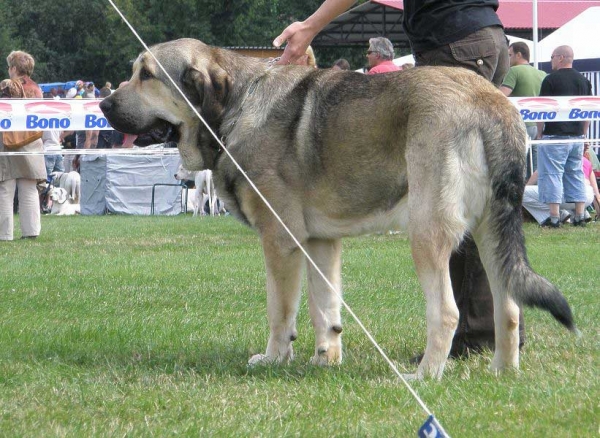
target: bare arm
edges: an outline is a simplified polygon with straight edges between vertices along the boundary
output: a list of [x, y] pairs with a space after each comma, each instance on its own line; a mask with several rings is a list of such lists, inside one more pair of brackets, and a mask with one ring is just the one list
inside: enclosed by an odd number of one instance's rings
[[87, 131], [86, 132], [86, 137], [84, 145], [85, 150], [86, 149], [95, 148], [97, 143], [98, 135], [98, 131], [96, 130], [89, 130]]
[[589, 178], [589, 182], [593, 190], [594, 196], [599, 202], [600, 200], [600, 193], [595, 175], [593, 169], [590, 173]]
[[281, 58], [278, 64], [289, 64], [304, 54], [313, 39], [326, 25], [356, 2], [356, 0], [326, 0], [311, 16], [304, 21], [292, 23], [272, 42], [275, 47], [280, 47], [283, 43], [287, 41], [287, 45]]
[[537, 133], [536, 138], [537, 140], [542, 139], [543, 132], [544, 126], [544, 122], [538, 122], [536, 123], [537, 127]]
[[583, 131], [584, 135], [587, 135], [589, 128], [590, 124], [590, 120], [585, 120], [587, 121], [584, 121]]
[[527, 185], [537, 185], [538, 181], [538, 172], [539, 171], [535, 170], [530, 177], [526, 184]]
[[505, 96], [509, 97], [511, 94], [513, 90], [510, 88], [505, 86], [501, 86], [500, 89], [500, 90]]

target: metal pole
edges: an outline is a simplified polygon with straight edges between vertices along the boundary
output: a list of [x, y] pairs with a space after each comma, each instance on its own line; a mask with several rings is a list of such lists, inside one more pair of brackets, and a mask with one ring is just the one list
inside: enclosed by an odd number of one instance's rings
[[533, 52], [532, 56], [533, 62], [533, 67], [537, 69], [538, 67], [538, 0], [533, 0], [532, 4], [533, 6], [533, 12], [532, 10], [533, 16], [532, 30], [533, 32], [532, 36], [533, 42]]

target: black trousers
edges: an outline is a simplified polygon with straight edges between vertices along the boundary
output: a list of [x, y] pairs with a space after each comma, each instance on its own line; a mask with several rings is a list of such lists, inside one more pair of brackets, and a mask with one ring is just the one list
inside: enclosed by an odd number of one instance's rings
[[[494, 349], [495, 342], [494, 333], [493, 300], [488, 280], [480, 259], [477, 247], [471, 237], [467, 236], [457, 251], [452, 254], [450, 261], [450, 273], [454, 297], [460, 313], [458, 326], [453, 341], [450, 356], [455, 357], [466, 355], [471, 352], [478, 352], [485, 348]], [[519, 319], [519, 348], [524, 344], [525, 336], [523, 315], [521, 311]]]

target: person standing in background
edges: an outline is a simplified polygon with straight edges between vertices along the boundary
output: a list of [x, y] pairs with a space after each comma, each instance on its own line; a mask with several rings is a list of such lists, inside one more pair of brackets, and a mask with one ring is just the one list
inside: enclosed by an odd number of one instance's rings
[[369, 39], [369, 48], [367, 52], [367, 58], [369, 66], [369, 70], [367, 74], [376, 74], [402, 70], [398, 66], [393, 63], [394, 53], [393, 45], [389, 39], [381, 37]]
[[[26, 156], [0, 156], [0, 240], [13, 240], [14, 199], [17, 188], [19, 205], [18, 209], [22, 238], [36, 238], [41, 232], [41, 217], [37, 180], [46, 180], [46, 172], [43, 154]], [[42, 92], [38, 85], [30, 77], [34, 71], [35, 61], [31, 55], [22, 51], [13, 51], [8, 55], [7, 60], [10, 79], [3, 81], [0, 86], [3, 98], [42, 98]], [[39, 138], [19, 148], [22, 151], [43, 153], [43, 141]], [[11, 151], [5, 147], [0, 135], [0, 152]]]
[[[560, 216], [560, 205], [563, 201], [575, 203], [575, 216], [572, 220], [573, 226], [586, 227], [584, 208], [586, 199], [585, 180], [582, 168], [582, 160], [584, 149], [583, 138], [589, 127], [590, 121], [550, 122], [538, 122], [538, 128], [537, 139], [552, 140], [567, 140], [563, 143], [540, 145], [538, 149], [538, 181], [539, 201], [549, 205], [550, 217], [541, 225], [556, 228], [561, 227]], [[564, 45], [556, 48], [551, 56], [552, 73], [545, 77], [541, 85], [540, 96], [587, 96], [592, 95], [591, 83], [580, 73], [573, 68], [574, 53], [570, 46]]]
[[331, 68], [334, 70], [350, 70], [351, 68], [349, 63], [346, 59], [342, 58], [340, 58], [334, 62]]
[[[544, 71], [539, 70], [530, 65], [530, 54], [529, 47], [524, 42], [517, 42], [510, 45], [508, 50], [511, 68], [505, 78], [500, 89], [506, 96], [521, 97], [537, 96], [539, 95], [542, 82], [546, 75]], [[528, 151], [530, 156], [531, 166], [527, 165], [527, 180], [537, 168], [537, 145], [533, 145]], [[525, 122], [528, 136], [532, 140], [536, 139], [537, 135], [537, 124], [534, 122]]]

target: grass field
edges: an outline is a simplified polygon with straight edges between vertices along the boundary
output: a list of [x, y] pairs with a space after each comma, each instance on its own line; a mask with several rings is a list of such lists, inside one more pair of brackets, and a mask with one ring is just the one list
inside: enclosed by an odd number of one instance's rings
[[[205, 436], [414, 437], [427, 416], [345, 311], [344, 320], [345, 361], [340, 367], [322, 369], [307, 364], [315, 345], [304, 296], [298, 321], [299, 338], [295, 343], [296, 361], [291, 365], [247, 369], [246, 362], [251, 355], [263, 351], [268, 337], [262, 253], [256, 235], [230, 218], [97, 216], [43, 217], [41, 238], [0, 243], [0, 436]], [[600, 432], [600, 223], [580, 229], [547, 230], [526, 223], [527, 246], [533, 267], [565, 292], [584, 337], [577, 340], [545, 312], [525, 309], [527, 340], [521, 359], [521, 371], [495, 376], [488, 371], [491, 353], [450, 363], [441, 382], [430, 380], [413, 383], [416, 391], [452, 437], [488, 436], [509, 437], [547, 436], [558, 437], [597, 436]], [[425, 341], [424, 302], [413, 268], [406, 235], [396, 234], [347, 239], [344, 244], [344, 297], [401, 371], [411, 372], [409, 358], [423, 349]]]

